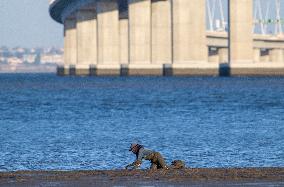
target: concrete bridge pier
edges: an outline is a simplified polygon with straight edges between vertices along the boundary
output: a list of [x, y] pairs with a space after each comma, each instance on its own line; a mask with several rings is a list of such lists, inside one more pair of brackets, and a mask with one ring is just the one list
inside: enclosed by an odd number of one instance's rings
[[253, 60], [253, 4], [253, 0], [229, 0], [229, 17], [230, 33], [229, 33], [230, 61], [231, 74], [234, 75], [234, 74], [239, 75], [246, 74], [244, 67], [244, 64], [247, 64], [248, 66], [252, 66]]
[[260, 62], [260, 54], [261, 56], [260, 52], [260, 48], [254, 48], [253, 51], [253, 56], [254, 54], [253, 61], [255, 63]]
[[152, 65], [151, 46], [152, 37], [151, 28], [151, 0], [128, 0], [128, 4], [129, 26], [129, 60], [130, 62], [128, 66], [128, 75], [145, 75], [160, 74], [160, 69]]
[[152, 49], [152, 63], [155, 64], [161, 64], [159, 65], [168, 64], [172, 64], [172, 38], [171, 40], [172, 34], [172, 23], [171, 4], [171, 0], [152, 0], [152, 16], [151, 14], [152, 20], [151, 19], [152, 24], [151, 28], [152, 34], [152, 45], [151, 43]]
[[[206, 11], [205, 0], [172, 0], [173, 28], [173, 75], [191, 75], [206, 74], [205, 71], [209, 71], [208, 74], [211, 74], [211, 70], [209, 66], [208, 59], [208, 50], [206, 42]], [[203, 67], [206, 63], [206, 68]]]
[[63, 75], [68, 75], [72, 74], [72, 73], [71, 69], [76, 65], [77, 61], [77, 36], [76, 21], [76, 17], [73, 15], [72, 15], [65, 20], [64, 25], [64, 66]]
[[120, 36], [119, 35], [119, 15], [118, 4], [117, 0], [97, 0], [96, 8], [97, 10], [97, 24], [98, 32], [97, 36], [98, 40], [98, 63], [96, 67], [96, 75], [120, 75], [119, 44], [120, 46], [119, 40]]
[[222, 63], [228, 63], [229, 62], [228, 55], [229, 51], [228, 48], [219, 48], [218, 52], [219, 54], [219, 62]]
[[90, 65], [96, 65], [97, 63], [97, 26], [95, 6], [91, 7], [89, 6], [85, 8], [82, 8], [78, 11], [76, 16], [77, 20], [77, 58], [76, 71], [76, 75], [89, 75], [90, 73]]
[[119, 22], [119, 26], [120, 44], [120, 64], [123, 65], [127, 66], [127, 65], [129, 62], [129, 48], [128, 35], [129, 31], [128, 26], [128, 19], [126, 18], [120, 18]]
[[270, 59], [271, 62], [274, 63], [283, 63], [283, 56], [284, 52], [283, 54], [283, 49], [271, 49], [269, 53]]

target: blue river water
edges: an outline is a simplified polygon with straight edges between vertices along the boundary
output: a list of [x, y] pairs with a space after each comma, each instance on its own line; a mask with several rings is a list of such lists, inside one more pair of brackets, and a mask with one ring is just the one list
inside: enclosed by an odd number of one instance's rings
[[[31, 170], [78, 170], [101, 169], [120, 169], [135, 159], [134, 155], [127, 150], [133, 141], [139, 141], [148, 148], [161, 152], [168, 164], [175, 159], [185, 160], [188, 167], [284, 167], [284, 78], [242, 78], [234, 77], [230, 78], [212, 77], [195, 78], [173, 77], [61, 77], [51, 74], [0, 74], [0, 171]], [[148, 167], [150, 163], [144, 162], [142, 168]]]

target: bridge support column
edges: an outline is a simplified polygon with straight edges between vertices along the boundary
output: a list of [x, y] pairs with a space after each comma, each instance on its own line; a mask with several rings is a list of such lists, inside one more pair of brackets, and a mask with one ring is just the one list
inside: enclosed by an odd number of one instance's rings
[[128, 51], [129, 47], [128, 42], [128, 19], [120, 19], [119, 23], [120, 25], [120, 64], [128, 64], [129, 62], [129, 55]]
[[98, 42], [98, 62], [96, 71], [97, 75], [120, 75], [119, 50], [119, 17], [118, 4], [117, 0], [97, 0], [96, 8], [97, 12]]
[[76, 21], [75, 17], [70, 17], [66, 19], [64, 23], [64, 71], [63, 71], [65, 76], [66, 75], [70, 74], [70, 66], [75, 66], [77, 62], [77, 41], [76, 32], [77, 34], [76, 27]]
[[258, 48], [254, 48], [253, 51], [254, 58], [253, 59], [254, 64], [255, 63], [259, 63], [260, 61], [260, 49]]
[[228, 50], [229, 52], [228, 48], [219, 48], [218, 52], [219, 56], [219, 63], [228, 63], [229, 59], [228, 58]]
[[180, 75], [194, 74], [197, 72], [202, 72], [202, 68], [203, 69], [207, 67], [203, 64], [207, 64], [208, 56], [208, 51], [206, 43], [206, 11], [205, 0], [172, 0], [173, 12], [173, 74]]
[[171, 12], [171, 1], [169, 0], [152, 0], [152, 63], [155, 64], [171, 64], [172, 62], [172, 30], [171, 19], [172, 21]]
[[283, 63], [283, 49], [271, 49], [269, 53], [270, 59], [271, 62], [276, 63]]
[[229, 0], [229, 6], [230, 12], [229, 16], [230, 22], [230, 63], [234, 65], [240, 63], [252, 63], [253, 61], [253, 0]]
[[97, 26], [95, 9], [82, 9], [77, 12], [77, 56], [78, 54], [77, 59], [78, 61], [76, 67], [76, 75], [89, 75], [90, 73], [90, 65], [93, 64], [97, 64]]
[[151, 6], [151, 0], [128, 0], [128, 4], [129, 8], [128, 7], [129, 19], [129, 53], [130, 61], [128, 75], [155, 75], [161, 73], [161, 68], [157, 73], [157, 68], [151, 64]]

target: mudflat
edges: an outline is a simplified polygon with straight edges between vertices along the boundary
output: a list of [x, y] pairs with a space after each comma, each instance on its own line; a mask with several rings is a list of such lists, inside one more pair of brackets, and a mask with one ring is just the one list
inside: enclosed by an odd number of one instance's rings
[[80, 187], [91, 186], [98, 186], [102, 187], [107, 186], [173, 186], [284, 186], [284, 168], [227, 168], [229, 169], [221, 168], [207, 169], [196, 168], [194, 169], [185, 169], [173, 170], [175, 169], [154, 171], [146, 170], [125, 170], [75, 171], [28, 171], [6, 172], [0, 172], [0, 186], [44, 186], [76, 186]]

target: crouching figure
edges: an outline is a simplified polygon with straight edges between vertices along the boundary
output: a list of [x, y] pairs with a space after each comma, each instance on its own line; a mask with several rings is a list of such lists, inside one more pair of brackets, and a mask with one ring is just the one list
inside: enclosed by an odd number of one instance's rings
[[136, 159], [133, 163], [126, 166], [125, 169], [130, 169], [128, 168], [136, 169], [140, 167], [143, 159], [148, 160], [151, 162], [151, 170], [162, 169], [168, 169], [168, 168], [163, 157], [162, 156], [159, 152], [157, 152], [147, 149], [145, 149], [143, 145], [137, 144], [131, 144], [129, 151], [133, 151], [131, 152], [136, 155]]

